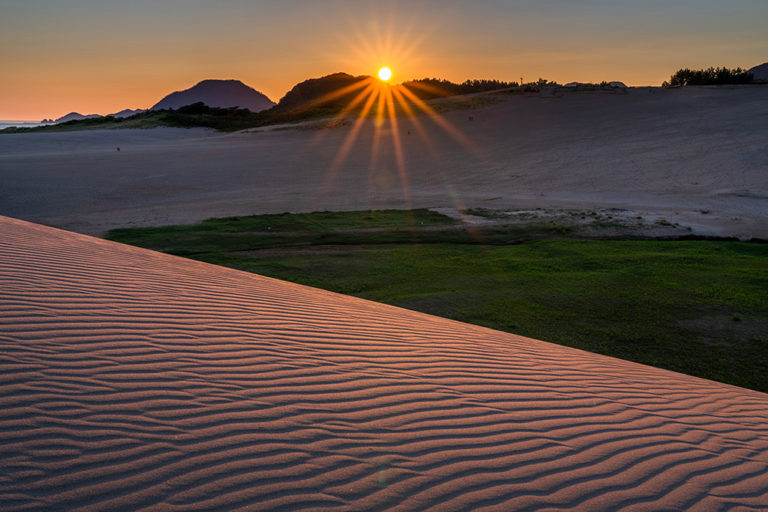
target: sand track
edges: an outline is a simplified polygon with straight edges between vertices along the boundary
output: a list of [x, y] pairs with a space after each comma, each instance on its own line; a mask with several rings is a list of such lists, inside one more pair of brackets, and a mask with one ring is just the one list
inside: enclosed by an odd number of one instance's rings
[[768, 497], [768, 395], [358, 299], [0, 217], [0, 509], [5, 510], [515, 510], [764, 510]]

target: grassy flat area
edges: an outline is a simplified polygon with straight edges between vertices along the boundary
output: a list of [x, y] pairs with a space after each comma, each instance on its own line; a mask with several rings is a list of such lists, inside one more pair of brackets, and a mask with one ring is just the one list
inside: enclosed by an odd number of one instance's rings
[[540, 237], [547, 226], [492, 226], [467, 229], [455, 219], [426, 210], [266, 215], [210, 220], [198, 225], [113, 230], [108, 239], [191, 257], [199, 260], [297, 282], [574, 347], [768, 392], [768, 244], [727, 241], [595, 240]]

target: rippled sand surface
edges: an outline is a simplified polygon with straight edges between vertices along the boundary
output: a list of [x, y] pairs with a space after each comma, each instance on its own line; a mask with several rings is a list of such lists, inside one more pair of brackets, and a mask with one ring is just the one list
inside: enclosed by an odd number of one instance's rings
[[7, 218], [0, 220], [0, 510], [293, 510], [497, 510], [763, 511], [768, 500], [768, 395], [414, 312]]

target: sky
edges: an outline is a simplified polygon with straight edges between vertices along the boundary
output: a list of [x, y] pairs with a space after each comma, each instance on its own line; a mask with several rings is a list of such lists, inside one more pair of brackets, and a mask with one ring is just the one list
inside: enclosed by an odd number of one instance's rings
[[0, 120], [35, 120], [59, 117], [69, 112], [108, 114], [127, 108], [148, 108], [170, 92], [185, 89], [206, 78], [238, 79], [277, 101], [297, 82], [340, 71], [373, 76], [381, 65], [392, 67], [394, 82], [435, 76], [457, 82], [475, 78], [534, 81], [540, 77], [562, 83], [621, 80], [630, 85], [658, 85], [678, 69], [717, 66], [749, 68], [768, 61], [768, 0], [402, 0], [32, 0], [0, 0]]

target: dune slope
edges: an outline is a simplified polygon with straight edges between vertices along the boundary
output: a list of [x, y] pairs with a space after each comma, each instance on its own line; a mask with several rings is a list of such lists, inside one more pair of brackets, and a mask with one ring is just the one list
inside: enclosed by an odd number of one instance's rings
[[0, 510], [448, 510], [760, 510], [768, 500], [768, 395], [336, 294], [0, 217]]

